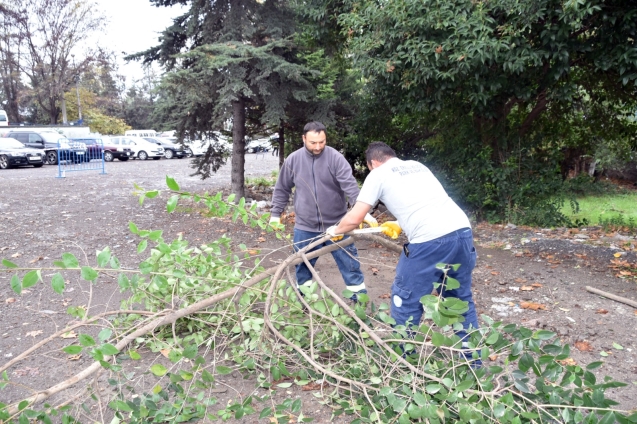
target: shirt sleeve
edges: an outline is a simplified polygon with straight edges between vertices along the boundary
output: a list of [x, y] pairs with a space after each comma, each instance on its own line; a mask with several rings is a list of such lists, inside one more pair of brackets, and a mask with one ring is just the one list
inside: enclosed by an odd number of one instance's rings
[[358, 201], [373, 206], [381, 199], [382, 191], [379, 178], [379, 174], [372, 171], [365, 180], [358, 197]]
[[340, 187], [347, 197], [347, 201], [351, 207], [356, 203], [360, 190], [357, 182], [353, 175], [351, 166], [342, 155], [338, 154], [336, 158], [337, 158], [335, 165], [335, 174], [334, 176]]
[[290, 198], [291, 191], [295, 184], [294, 182], [293, 164], [293, 157], [289, 157], [285, 161], [281, 169], [276, 183], [274, 188], [272, 201], [271, 216], [274, 217], [279, 217], [285, 209]]

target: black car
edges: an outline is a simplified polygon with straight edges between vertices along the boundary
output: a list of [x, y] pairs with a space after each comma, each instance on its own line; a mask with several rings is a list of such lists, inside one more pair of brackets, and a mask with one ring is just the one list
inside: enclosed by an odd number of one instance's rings
[[74, 163], [78, 163], [83, 162], [87, 151], [86, 146], [80, 142], [71, 141], [65, 136], [53, 130], [49, 129], [26, 130], [22, 129], [12, 129], [7, 133], [6, 137], [14, 138], [30, 148], [39, 149], [45, 154], [45, 164], [56, 165], [60, 161], [70, 161]]
[[0, 169], [6, 169], [19, 166], [27, 166], [31, 165], [37, 168], [42, 167], [44, 163], [44, 152], [41, 150], [29, 148], [17, 140], [12, 138], [0, 138]]
[[118, 146], [108, 142], [111, 140], [107, 137], [97, 136], [99, 137], [74, 137], [70, 140], [81, 142], [86, 145], [87, 151], [86, 161], [90, 161], [93, 159], [102, 159], [102, 153], [104, 161], [111, 162], [115, 159], [119, 159], [121, 161], [126, 161], [133, 156], [132, 150], [125, 146]]
[[188, 152], [182, 145], [173, 143], [170, 139], [165, 138], [161, 137], [142, 137], [147, 141], [158, 144], [164, 148], [164, 157], [167, 159], [171, 159], [175, 157], [180, 158], [180, 159], [186, 157]]

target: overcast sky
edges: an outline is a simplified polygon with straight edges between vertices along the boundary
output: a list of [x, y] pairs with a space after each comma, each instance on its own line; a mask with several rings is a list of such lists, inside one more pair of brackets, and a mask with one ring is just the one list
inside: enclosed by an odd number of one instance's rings
[[186, 9], [179, 7], [154, 7], [149, 0], [95, 0], [109, 21], [104, 32], [96, 35], [96, 41], [100, 46], [108, 48], [116, 53], [119, 59], [119, 73], [127, 77], [127, 86], [132, 85], [133, 79], [139, 79], [144, 75], [139, 62], [130, 62], [126, 65], [122, 59], [125, 55], [145, 50], [158, 44], [158, 37], [160, 32], [172, 24], [172, 18], [183, 14]]

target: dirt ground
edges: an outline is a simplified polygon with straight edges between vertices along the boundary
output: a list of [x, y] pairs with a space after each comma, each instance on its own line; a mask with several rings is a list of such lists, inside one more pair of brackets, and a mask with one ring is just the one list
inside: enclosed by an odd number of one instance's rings
[[[596, 371], [599, 378], [607, 375], [627, 383], [627, 387], [609, 391], [609, 396], [619, 403], [618, 408], [628, 410], [637, 408], [637, 344], [634, 335], [637, 324], [637, 311], [634, 307], [588, 292], [587, 285], [637, 302], [637, 242], [634, 235], [604, 232], [596, 228], [574, 230], [518, 228], [513, 226], [476, 225], [474, 232], [479, 258], [474, 274], [474, 292], [478, 312], [499, 320], [555, 331], [563, 341], [571, 345], [572, 359], [579, 364], [602, 360], [605, 365]], [[134, 194], [134, 183], [147, 189], [165, 189], [165, 175], [171, 175], [186, 191], [215, 192], [229, 186], [229, 164], [213, 178], [205, 181], [190, 176], [189, 160], [175, 160], [114, 162], [107, 164], [107, 174], [75, 173], [59, 180], [56, 167], [12, 169], [0, 171], [0, 256], [25, 267], [44, 267], [43, 276], [50, 278], [54, 271], [46, 269], [66, 251], [94, 263], [95, 251], [109, 245], [124, 268], [134, 268], [144, 258], [136, 253], [138, 239], [127, 229], [130, 220], [142, 229], [164, 229], [164, 239], [171, 240], [180, 234], [194, 245], [216, 239], [223, 231], [230, 235], [234, 245], [244, 244], [261, 252], [266, 267], [277, 263], [286, 256], [285, 244], [271, 235], [263, 236], [260, 232], [223, 220], [204, 218], [196, 213], [166, 214], [167, 193], [140, 205]], [[115, 278], [100, 277], [95, 285], [89, 286], [76, 275], [69, 275], [64, 295], [54, 295], [49, 283], [36, 285], [18, 296], [10, 288], [11, 273], [0, 271], [0, 365], [74, 320], [64, 312], [70, 306], [89, 305], [89, 314], [118, 309], [121, 298]], [[72, 375], [92, 362], [86, 356], [71, 360], [57, 349], [65, 344], [60, 340], [44, 351], [10, 368], [7, 373], [14, 383], [0, 392], [0, 402], [11, 403], [30, 393], [28, 388], [43, 389]], [[371, 300], [386, 303], [398, 256], [370, 242], [361, 241], [357, 245]], [[286, 398], [302, 398], [303, 414], [317, 422], [349, 423], [353, 417], [332, 417], [332, 411], [315, 400], [317, 392], [305, 392], [293, 387], [270, 394], [277, 403]], [[219, 396], [220, 408], [229, 400], [266, 392], [238, 375], [230, 374], [216, 382], [228, 390]], [[268, 154], [246, 156], [246, 177], [267, 176], [277, 167], [276, 159]], [[340, 293], [344, 284], [330, 256], [319, 258], [317, 270], [325, 282]], [[53, 404], [69, 401], [80, 389], [56, 396]], [[230, 422], [257, 422], [258, 414]], [[164, 360], [159, 354], [154, 360]]]

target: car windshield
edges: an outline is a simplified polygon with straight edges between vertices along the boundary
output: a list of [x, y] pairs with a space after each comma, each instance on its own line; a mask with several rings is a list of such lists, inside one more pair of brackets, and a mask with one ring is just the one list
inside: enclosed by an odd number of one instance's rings
[[40, 135], [46, 142], [53, 143], [64, 142], [68, 142], [68, 139], [63, 135], [59, 134], [55, 132], [41, 132]]
[[7, 148], [23, 148], [27, 147], [24, 144], [17, 140], [10, 138], [2, 138], [4, 139], [0, 139], [0, 147]]

